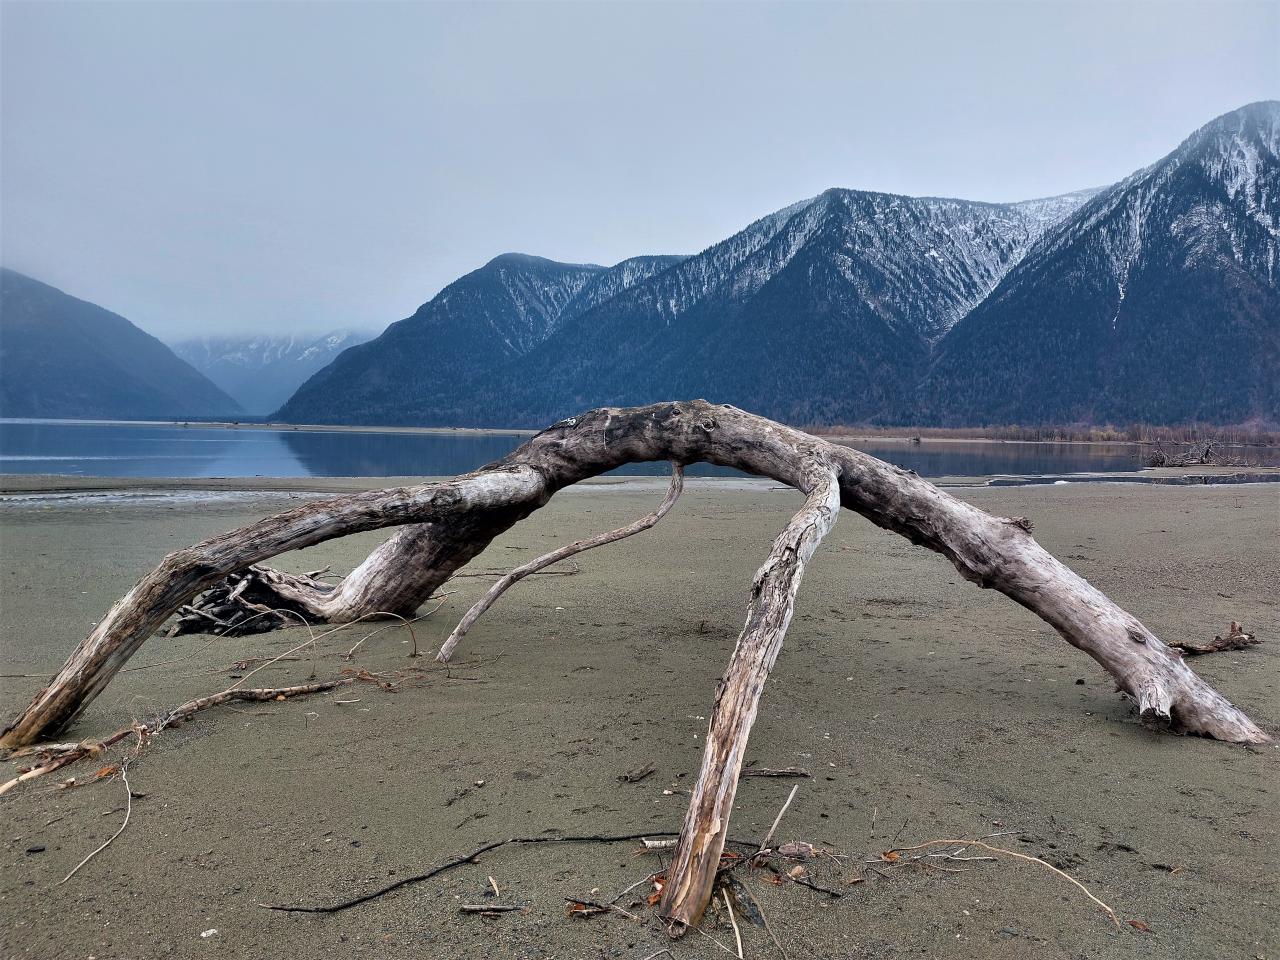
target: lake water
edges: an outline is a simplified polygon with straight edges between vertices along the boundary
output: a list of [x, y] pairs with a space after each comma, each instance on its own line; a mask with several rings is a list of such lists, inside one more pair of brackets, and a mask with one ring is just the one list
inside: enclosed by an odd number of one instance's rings
[[[175, 424], [0, 420], [0, 472], [119, 477], [164, 477], [447, 476], [467, 472], [507, 454], [528, 437], [514, 433], [421, 433], [366, 431], [329, 431], [191, 426]], [[872, 441], [853, 444], [866, 452], [929, 477], [1050, 474], [1133, 470], [1141, 466], [1139, 447], [1129, 444], [1037, 444], [937, 441]], [[666, 464], [635, 464], [617, 472], [628, 474], [666, 474]], [[691, 475], [735, 475], [736, 471], [696, 464], [689, 469]]]

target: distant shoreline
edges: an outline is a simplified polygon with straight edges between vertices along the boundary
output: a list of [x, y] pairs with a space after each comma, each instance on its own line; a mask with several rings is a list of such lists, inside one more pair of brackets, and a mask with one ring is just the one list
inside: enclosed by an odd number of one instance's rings
[[[192, 429], [254, 430], [284, 432], [349, 433], [451, 436], [510, 436], [531, 437], [542, 431], [530, 429], [493, 427], [438, 427], [314, 424], [232, 421], [86, 419], [64, 418], [0, 418], [0, 424], [96, 425], [101, 426], [155, 426]], [[1037, 445], [1124, 446], [1143, 447], [1163, 442], [1173, 445], [1183, 442], [1177, 439], [1026, 439], [964, 434], [966, 428], [920, 428], [921, 434], [912, 433], [910, 428], [902, 428], [903, 433], [869, 433], [838, 427], [810, 428], [806, 431], [836, 443], [889, 443], [916, 444], [965, 443]], [[1268, 436], [1264, 439], [1222, 441], [1225, 447], [1280, 447], [1280, 438]], [[1188, 427], [1169, 427], [1170, 432], [1185, 431]], [[929, 434], [943, 430], [954, 435], [941, 436]], [[1224, 431], [1237, 429], [1225, 426]]]
[[[0, 474], [0, 505], [12, 499], [113, 494], [246, 494], [320, 496], [344, 494], [451, 480], [451, 476], [333, 477], [123, 477], [50, 474]], [[1053, 486], [1107, 484], [1174, 486], [1201, 486], [1280, 483], [1280, 467], [1201, 466], [1181, 468], [1149, 468], [1131, 471], [1030, 475], [1001, 474], [978, 476], [954, 475], [930, 478], [930, 482], [942, 488], [997, 488], [1011, 486]], [[667, 487], [667, 477], [643, 475], [602, 475], [582, 481], [566, 489], [625, 492], [660, 491]], [[747, 491], [788, 490], [767, 477], [690, 477], [685, 482], [690, 488], [725, 491]]]
[[79, 419], [73, 418], [0, 418], [0, 424], [37, 424], [103, 426], [155, 426], [196, 429], [255, 430], [282, 432], [336, 432], [435, 435], [510, 436], [532, 436], [540, 431], [520, 429], [453, 427], [427, 427], [297, 424], [276, 422], [165, 420]]

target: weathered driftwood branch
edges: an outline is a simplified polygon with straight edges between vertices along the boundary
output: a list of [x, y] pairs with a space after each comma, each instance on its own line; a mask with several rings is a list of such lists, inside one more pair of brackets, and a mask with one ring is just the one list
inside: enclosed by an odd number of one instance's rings
[[1216, 635], [1212, 640], [1199, 643], [1192, 641], [1175, 641], [1169, 645], [1188, 656], [1195, 656], [1244, 649], [1262, 642], [1255, 634], [1245, 632], [1237, 622], [1232, 621], [1225, 636]]
[[98, 694], [142, 643], [190, 598], [225, 577], [276, 555], [361, 531], [405, 525], [340, 583], [324, 593], [283, 580], [280, 591], [323, 621], [346, 622], [379, 611], [409, 613], [499, 534], [541, 506], [563, 487], [632, 462], [664, 460], [685, 464], [702, 461], [733, 467], [798, 487], [815, 458], [824, 458], [837, 470], [842, 506], [947, 557], [966, 580], [1003, 592], [1047, 621], [1069, 642], [1097, 660], [1146, 715], [1167, 720], [1175, 730], [1239, 742], [1264, 742], [1267, 735], [1192, 672], [1182, 659], [1133, 617], [1036, 544], [1023, 524], [990, 515], [945, 493], [921, 478], [851, 448], [839, 446], [728, 406], [692, 401], [623, 409], [603, 408], [558, 423], [501, 460], [454, 480], [368, 492], [309, 503], [169, 555], [110, 610], [58, 673], [0, 736], [0, 747], [17, 747], [58, 731]]
[[171, 554], [113, 607], [57, 674], [0, 736], [0, 747], [22, 747], [63, 728], [99, 693], [134, 652], [192, 597], [226, 577], [278, 554], [360, 531], [405, 526], [337, 585], [322, 589], [281, 574], [269, 606], [304, 611], [315, 619], [343, 623], [379, 612], [409, 614], [502, 532], [538, 508], [563, 487], [632, 462], [668, 460], [678, 465], [704, 461], [771, 478], [805, 492], [806, 505], [780, 536], [756, 581], [748, 619], [717, 697], [703, 765], [665, 897], [666, 915], [682, 925], [699, 917], [709, 898], [744, 748], [765, 679], [785, 632], [804, 564], [834, 519], [837, 503], [948, 558], [963, 577], [985, 588], [996, 588], [1050, 623], [1067, 641], [1096, 659], [1148, 717], [1160, 718], [1178, 731], [1249, 743], [1266, 742], [1266, 734], [1190, 670], [1181, 657], [1134, 618], [1036, 544], [1025, 520], [993, 517], [909, 473], [866, 455], [726, 406], [696, 401], [593, 411], [555, 424], [500, 461], [453, 480], [364, 493], [313, 502]]
[[575, 542], [543, 555], [509, 572], [493, 584], [481, 599], [470, 608], [438, 651], [437, 661], [448, 662], [458, 643], [474, 624], [506, 590], [522, 579], [558, 562], [590, 549], [618, 541], [649, 529], [658, 523], [673, 507], [683, 488], [683, 465], [673, 464], [671, 481], [665, 498], [655, 510], [643, 517], [617, 529]]
[[791, 619], [804, 569], [822, 539], [834, 525], [840, 508], [840, 490], [836, 468], [823, 458], [815, 457], [798, 483], [808, 495], [805, 504], [775, 541], [766, 561], [755, 575], [747, 619], [715, 698], [701, 767], [659, 905], [659, 915], [669, 920], [677, 931], [698, 924], [710, 898], [728, 830], [729, 820], [749, 737], [765, 682], [778, 654]]
[[299, 696], [330, 690], [356, 681], [360, 676], [350, 676], [324, 681], [274, 688], [242, 689], [232, 688], [187, 702], [171, 710], [151, 722], [130, 724], [101, 739], [21, 748], [11, 753], [14, 757], [30, 755], [40, 758], [37, 766], [0, 785], [0, 796], [23, 783], [48, 775], [89, 756], [99, 755], [108, 748], [132, 736], [137, 738], [139, 746], [165, 729], [187, 719], [199, 711], [233, 701], [259, 702], [285, 700]]

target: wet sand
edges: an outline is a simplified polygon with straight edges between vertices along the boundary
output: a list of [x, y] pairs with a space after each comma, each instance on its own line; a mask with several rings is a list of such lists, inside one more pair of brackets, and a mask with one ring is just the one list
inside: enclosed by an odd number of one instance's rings
[[[330, 916], [278, 915], [255, 904], [342, 900], [508, 835], [678, 830], [714, 689], [743, 618], [750, 576], [800, 497], [767, 484], [698, 481], [654, 531], [581, 557], [579, 575], [534, 578], [514, 588], [469, 634], [449, 675], [432, 670], [388, 693], [364, 682], [309, 699], [211, 710], [156, 740], [129, 769], [135, 799], [129, 829], [64, 887], [56, 881], [120, 826], [126, 801], [119, 779], [61, 791], [42, 781], [1, 798], [0, 957], [270, 957], [646, 957], [667, 946], [677, 958], [726, 956], [698, 934], [672, 944], [655, 922], [565, 918], [564, 897], [607, 899], [659, 866], [635, 844], [514, 848], [347, 912]], [[846, 891], [839, 901], [801, 887], [746, 880], [790, 957], [1275, 957], [1279, 952], [1280, 752], [1168, 736], [1142, 727], [1097, 666], [1011, 600], [963, 582], [943, 560], [846, 512], [813, 563], [753, 733], [750, 756], [764, 766], [810, 768], [778, 833], [853, 854], [856, 860], [812, 867], [814, 879]], [[1040, 541], [1168, 639], [1211, 636], [1235, 618], [1271, 641], [1249, 651], [1196, 659], [1193, 665], [1269, 730], [1280, 728], [1280, 488], [1075, 485], [952, 491], [992, 512], [1032, 517]], [[25, 702], [100, 614], [166, 551], [285, 507], [324, 482], [224, 483], [216, 498], [118, 496], [136, 482], [80, 482], [82, 497], [0, 504], [0, 621], [3, 673], [0, 699], [6, 715]], [[307, 635], [293, 630], [261, 637], [153, 639], [81, 719], [73, 735], [87, 738], [228, 685], [234, 660], [284, 651]], [[549, 547], [644, 514], [661, 498], [662, 478], [570, 490], [498, 541], [474, 566], [507, 568]], [[847, 888], [857, 862], [896, 845], [1018, 831], [991, 841], [1055, 862], [1151, 934], [1113, 927], [1077, 890], [1042, 868], [1009, 860], [947, 864], [966, 873], [894, 869]], [[786, 797], [791, 781], [744, 779], [730, 832], [759, 839]], [[416, 667], [407, 630], [393, 625], [364, 641], [353, 663], [385, 673]], [[350, 569], [382, 538], [370, 533], [286, 556], [283, 567]], [[438, 613], [415, 627], [421, 651], [430, 653], [489, 581], [465, 577]], [[340, 655], [373, 629], [356, 626], [323, 641], [313, 669], [325, 678], [350, 665]], [[458, 904], [484, 902], [489, 875], [524, 912], [486, 919], [458, 915]], [[305, 681], [312, 662], [283, 662], [252, 678], [270, 686]], [[778, 956], [764, 931], [744, 925], [747, 957]], [[721, 912], [706, 928], [723, 945], [734, 941]], [[657, 773], [636, 784], [616, 778], [648, 763]], [[154, 484], [152, 494], [219, 484]]]

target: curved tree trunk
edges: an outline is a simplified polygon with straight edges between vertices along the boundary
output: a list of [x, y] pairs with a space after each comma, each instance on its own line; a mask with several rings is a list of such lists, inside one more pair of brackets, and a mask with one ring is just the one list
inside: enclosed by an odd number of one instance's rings
[[831, 443], [725, 405], [694, 401], [594, 410], [551, 426], [503, 459], [455, 480], [361, 493], [313, 502], [171, 554], [113, 607], [52, 680], [0, 736], [0, 747], [23, 746], [63, 728], [95, 697], [133, 653], [185, 602], [223, 577], [278, 554], [365, 530], [404, 525], [331, 592], [297, 590], [295, 602], [308, 604], [317, 617], [342, 622], [380, 611], [402, 613], [413, 610], [456, 570], [480, 553], [493, 538], [538, 508], [561, 488], [631, 462], [670, 460], [677, 463], [709, 462], [768, 477], [798, 488], [815, 458], [830, 462], [838, 474], [842, 505], [947, 557], [966, 580], [1001, 591], [1045, 619], [1070, 643], [1096, 659], [1147, 715], [1168, 720], [1175, 730], [1240, 742], [1264, 742], [1267, 735], [1187, 668], [1180, 656], [1084, 580], [1037, 545], [1022, 521], [993, 517], [910, 473], [856, 450]]
[[314, 502], [170, 554], [117, 602], [46, 687], [0, 736], [0, 747], [20, 747], [61, 730], [101, 691], [133, 653], [183, 604], [224, 577], [284, 552], [364, 530], [404, 526], [333, 590], [280, 577], [280, 594], [318, 618], [343, 622], [378, 612], [410, 613], [456, 570], [484, 550], [493, 538], [546, 503], [561, 488], [628, 463], [668, 459], [678, 465], [704, 461], [768, 477], [806, 492], [806, 506], [781, 535], [756, 580], [748, 619], [717, 697], [701, 773], [662, 906], [678, 930], [699, 918], [709, 898], [746, 740], [765, 679], [785, 633], [803, 566], [834, 518], [834, 500], [883, 527], [946, 556], [966, 580], [999, 590], [1038, 615], [1104, 667], [1145, 716], [1162, 719], [1174, 730], [1243, 743], [1266, 743], [1268, 735], [1185, 666], [1182, 658], [1135, 619], [1035, 543], [1026, 520], [994, 517], [943, 492], [915, 475], [871, 457], [725, 405], [698, 401], [593, 410], [553, 425], [501, 460], [453, 480], [363, 493]]

